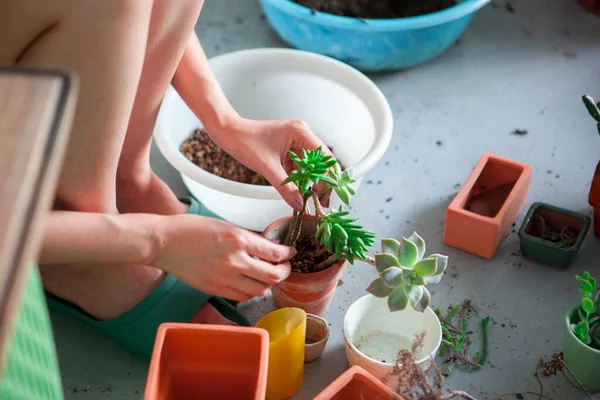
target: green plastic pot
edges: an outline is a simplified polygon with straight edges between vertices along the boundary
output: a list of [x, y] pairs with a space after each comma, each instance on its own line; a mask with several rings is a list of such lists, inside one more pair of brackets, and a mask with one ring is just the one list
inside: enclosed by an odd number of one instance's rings
[[578, 321], [577, 311], [580, 307], [579, 305], [572, 308], [567, 314], [565, 320], [566, 325], [565, 329], [563, 351], [563, 360], [565, 364], [569, 369], [573, 376], [566, 370], [565, 375], [575, 386], [579, 387], [574, 378], [590, 392], [596, 392], [600, 391], [600, 350], [595, 349], [581, 342], [570, 329], [570, 324]]
[[[588, 216], [544, 203], [536, 202], [531, 206], [519, 231], [521, 254], [525, 257], [539, 263], [564, 268], [568, 268], [579, 249], [590, 227], [591, 220]], [[577, 233], [577, 237], [574, 243], [568, 247], [561, 246], [560, 244], [534, 236], [531, 234], [534, 217], [537, 213], [541, 213], [545, 219], [553, 223], [553, 225], [565, 225]]]

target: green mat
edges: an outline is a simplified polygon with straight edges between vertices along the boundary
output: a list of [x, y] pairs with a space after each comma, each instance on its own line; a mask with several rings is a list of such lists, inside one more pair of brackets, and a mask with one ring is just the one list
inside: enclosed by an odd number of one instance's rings
[[14, 322], [12, 336], [7, 345], [7, 356], [0, 382], [0, 400], [63, 400], [63, 393], [56, 353], [45, 296], [37, 267], [33, 266], [29, 270], [26, 285], [23, 291], [20, 309]]

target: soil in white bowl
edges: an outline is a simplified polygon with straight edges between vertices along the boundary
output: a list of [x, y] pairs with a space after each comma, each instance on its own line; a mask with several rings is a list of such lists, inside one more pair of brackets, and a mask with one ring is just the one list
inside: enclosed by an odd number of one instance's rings
[[[364, 333], [358, 332], [358, 340], [354, 343], [357, 349], [369, 357], [384, 363], [393, 364], [398, 353], [402, 349], [411, 350], [415, 338], [410, 338], [400, 334], [384, 331], [373, 331]], [[427, 352], [421, 347], [416, 350], [416, 358], [421, 359], [427, 356]]]

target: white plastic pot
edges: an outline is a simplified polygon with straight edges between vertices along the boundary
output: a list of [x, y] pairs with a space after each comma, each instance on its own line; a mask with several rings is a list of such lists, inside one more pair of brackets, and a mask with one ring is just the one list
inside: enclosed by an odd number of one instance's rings
[[410, 350], [417, 335], [425, 331], [424, 344], [418, 351], [419, 359], [417, 363], [423, 367], [433, 359], [441, 343], [442, 336], [441, 323], [431, 308], [427, 308], [423, 313], [418, 312], [409, 306], [405, 310], [390, 313], [387, 306], [387, 300], [374, 297], [370, 294], [360, 298], [349, 307], [344, 318], [343, 331], [346, 353], [350, 366], [358, 365], [389, 386], [392, 390], [396, 390], [397, 382], [391, 375], [399, 350], [404, 349]]
[[[292, 49], [254, 49], [225, 54], [211, 59], [210, 64], [229, 101], [242, 116], [251, 119], [297, 119], [306, 121], [327, 146], [332, 147], [336, 156], [344, 166], [353, 168], [358, 186], [361, 177], [377, 163], [385, 152], [391, 140], [393, 120], [388, 102], [374, 83], [354, 68], [328, 57]], [[200, 122], [174, 90], [170, 88], [162, 103], [154, 134], [158, 147], [167, 160], [181, 173], [184, 183], [192, 194], [207, 207], [225, 219], [242, 227], [261, 232], [272, 222], [292, 212], [273, 187], [239, 183], [216, 176], [196, 166], [179, 152], [179, 148], [188, 136], [201, 126]], [[330, 204], [334, 207], [341, 203], [335, 196]]]

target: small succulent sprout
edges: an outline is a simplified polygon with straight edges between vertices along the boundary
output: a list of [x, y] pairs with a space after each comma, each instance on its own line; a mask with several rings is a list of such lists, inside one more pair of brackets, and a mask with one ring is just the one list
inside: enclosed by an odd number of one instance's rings
[[588, 95], [584, 95], [582, 98], [583, 102], [585, 105], [589, 113], [592, 117], [597, 123], [598, 132], [600, 135], [600, 102], [596, 103], [594, 101], [592, 97]]
[[337, 181], [329, 176], [329, 168], [337, 164], [337, 161], [331, 156], [323, 154], [320, 146], [318, 149], [308, 151], [302, 148], [302, 158], [298, 157], [294, 152], [289, 151], [289, 155], [298, 168], [292, 171], [286, 179], [281, 183], [284, 185], [290, 182], [294, 182], [300, 190], [303, 197], [310, 196], [313, 185], [322, 181], [327, 183], [334, 188], [338, 186]]
[[578, 313], [579, 321], [570, 325], [571, 330], [582, 343], [600, 349], [600, 290], [597, 290], [596, 281], [587, 271], [581, 276], [576, 276], [580, 293], [582, 297]]
[[334, 190], [343, 203], [350, 206], [350, 197], [356, 194], [355, 190], [352, 185], [356, 180], [353, 178], [351, 169], [347, 169], [342, 171], [339, 163], [336, 163], [330, 171], [331, 177], [337, 182], [337, 186], [334, 186]]
[[428, 307], [431, 301], [431, 296], [425, 285], [434, 284], [440, 281], [447, 267], [448, 256], [433, 254], [424, 258], [426, 246], [424, 240], [415, 232], [408, 239], [403, 237], [401, 242], [394, 239], [382, 239], [382, 252], [375, 255], [375, 267], [380, 276], [370, 284], [367, 291], [376, 297], [387, 298], [389, 311], [402, 311], [410, 304], [415, 310], [422, 312]]
[[331, 252], [335, 254], [338, 259], [346, 258], [352, 265], [355, 259], [366, 259], [369, 248], [374, 244], [375, 233], [366, 229], [355, 223], [358, 219], [349, 216], [349, 212], [343, 210], [341, 206], [338, 211], [330, 212], [321, 218], [320, 224], [315, 236], [317, 240]]

